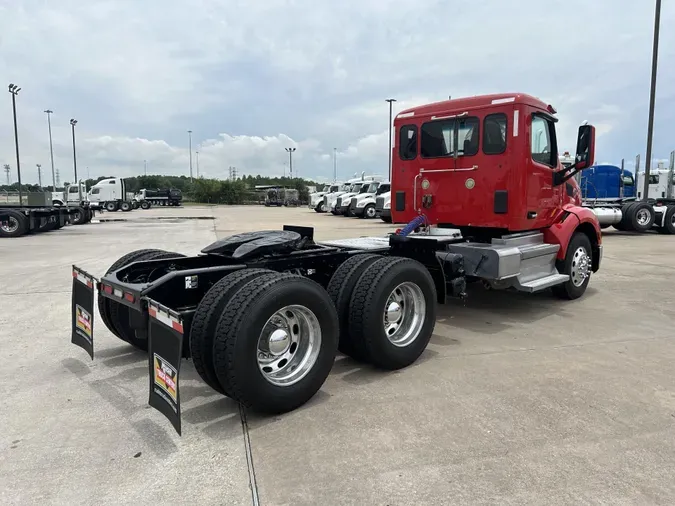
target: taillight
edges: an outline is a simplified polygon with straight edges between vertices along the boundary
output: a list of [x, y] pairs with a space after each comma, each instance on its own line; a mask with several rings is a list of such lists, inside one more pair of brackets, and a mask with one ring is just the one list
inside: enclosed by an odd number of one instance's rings
[[135, 301], [135, 299], [134, 295], [128, 292], [125, 292], [124, 294], [124, 298], [128, 301], [132, 303], [136, 302]]

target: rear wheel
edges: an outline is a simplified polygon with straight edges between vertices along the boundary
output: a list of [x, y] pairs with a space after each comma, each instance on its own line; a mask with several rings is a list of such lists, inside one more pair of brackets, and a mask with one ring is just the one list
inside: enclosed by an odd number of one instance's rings
[[416, 361], [426, 348], [433, 332], [436, 319], [436, 289], [430, 273], [422, 264], [412, 259], [397, 257], [385, 257], [368, 266], [356, 283], [350, 305], [349, 329], [352, 342], [363, 342], [369, 361], [377, 367], [389, 370], [399, 369], [410, 365]]
[[632, 230], [630, 216], [631, 218], [631, 210], [633, 206], [637, 202], [630, 202], [621, 208], [622, 215], [621, 220], [617, 223], [613, 225], [615, 229], [622, 231], [627, 231]]
[[386, 217], [382, 216], [381, 219], [383, 222], [388, 223], [392, 223], [392, 218], [390, 217]]
[[570, 300], [577, 299], [583, 295], [590, 281], [592, 262], [592, 248], [591, 243], [587, 235], [581, 232], [576, 232], [572, 237], [567, 249], [565, 259], [557, 262], [558, 271], [569, 276], [569, 280], [562, 284], [552, 287], [552, 291], [556, 296]]
[[638, 232], [645, 232], [651, 229], [654, 223], [655, 217], [653, 206], [645, 202], [635, 202], [631, 209], [630, 216], [629, 217], [632, 229]]
[[148, 201], [142, 201], [140, 204], [141, 209], [145, 210], [150, 209], [151, 205], [152, 204]]
[[671, 206], [668, 206], [665, 215], [664, 224], [660, 230], [664, 233], [671, 234], [675, 234], [675, 205]]
[[0, 216], [0, 237], [19, 237], [27, 233], [29, 225], [27, 217], [23, 214], [12, 210], [4, 211], [2, 216]]
[[359, 254], [353, 256], [341, 264], [330, 279], [327, 290], [337, 310], [340, 331], [338, 347], [339, 351], [359, 361], [368, 361], [368, 355], [364, 342], [351, 335], [349, 329], [349, 320], [350, 314], [349, 307], [355, 285], [367, 267], [383, 257], [379, 255]]
[[118, 210], [117, 203], [115, 202], [107, 202], [105, 205], [105, 209], [109, 212], [115, 212]]
[[219, 382], [214, 367], [213, 354], [214, 336], [218, 321], [225, 307], [240, 288], [253, 279], [264, 274], [269, 274], [275, 272], [267, 269], [243, 269], [227, 275], [214, 284], [203, 297], [196, 309], [190, 331], [189, 343], [191, 356], [196, 370], [202, 380], [218, 392], [228, 395]]
[[132, 210], [132, 205], [130, 202], [124, 201], [120, 203], [120, 210], [124, 212], [128, 212]]
[[339, 329], [335, 307], [325, 290], [312, 280], [297, 275], [275, 273], [256, 277], [242, 287], [226, 306], [217, 324], [214, 346], [214, 365], [218, 379], [224, 390], [245, 406], [259, 412], [281, 413], [293, 410], [310, 400], [323, 384], [331, 370], [337, 350]]
[[74, 208], [74, 212], [72, 215], [72, 219], [71, 223], [74, 225], [80, 225], [85, 223], [87, 219], [87, 215], [85, 209], [79, 206]]

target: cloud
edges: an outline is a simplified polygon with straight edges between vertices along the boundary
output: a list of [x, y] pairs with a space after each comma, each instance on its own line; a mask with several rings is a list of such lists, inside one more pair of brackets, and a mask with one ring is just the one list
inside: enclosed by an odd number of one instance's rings
[[[558, 109], [560, 147], [572, 150], [577, 126], [585, 119], [597, 126], [597, 159], [620, 161], [645, 152], [653, 12], [637, 2], [611, 0], [550, 2], [523, 0], [516, 11], [510, 3], [484, 0], [460, 4], [436, 0], [414, 3], [402, 0], [347, 0], [337, 3], [277, 0], [260, 2], [196, 0], [189, 4], [123, 0], [59, 1], [17, 0], [0, 5], [0, 73], [23, 87], [17, 103], [24, 181], [37, 180], [36, 162], [49, 167], [49, 149], [44, 109], [53, 108], [55, 164], [63, 174], [72, 173], [72, 141], [67, 119], [77, 117], [78, 167], [92, 176], [141, 174], [146, 159], [149, 171], [189, 174], [188, 128], [193, 131], [193, 165], [198, 149], [201, 174], [224, 177], [232, 164], [242, 173], [282, 174], [289, 155], [283, 149], [294, 145], [294, 169], [302, 175], [332, 179], [333, 148], [337, 148], [338, 171], [343, 178], [360, 171], [385, 172], [388, 160], [388, 97], [397, 98], [393, 113], [420, 103], [483, 93], [521, 91], [538, 96]], [[666, 85], [675, 78], [675, 34], [662, 28], [653, 154], [664, 159], [673, 147], [669, 127], [675, 120], [675, 88]], [[0, 100], [0, 162], [15, 166], [10, 100]], [[675, 22], [675, 6], [664, 2], [661, 22], [663, 28]]]

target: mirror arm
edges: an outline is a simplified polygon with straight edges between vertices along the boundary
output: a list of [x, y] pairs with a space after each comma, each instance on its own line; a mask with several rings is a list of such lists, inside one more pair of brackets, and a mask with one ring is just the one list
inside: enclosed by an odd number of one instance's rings
[[554, 186], [558, 186], [563, 184], [570, 179], [583, 170], [584, 169], [577, 169], [577, 162], [564, 169], [555, 173], [553, 178], [553, 182]]

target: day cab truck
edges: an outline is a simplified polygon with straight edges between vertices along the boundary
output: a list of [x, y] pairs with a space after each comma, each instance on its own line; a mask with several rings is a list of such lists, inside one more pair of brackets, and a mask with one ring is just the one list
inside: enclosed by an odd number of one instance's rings
[[350, 180], [351, 184], [348, 191], [339, 195], [331, 205], [330, 210], [333, 215], [348, 215], [351, 198], [360, 193], [366, 193], [372, 183], [384, 180], [381, 176], [366, 176], [364, 171], [359, 179]]
[[636, 178], [629, 172], [614, 166], [598, 166], [590, 168], [581, 179], [580, 183], [583, 199], [583, 205], [595, 213], [599, 221], [601, 228], [605, 229], [611, 226], [621, 231], [629, 231], [642, 233], [653, 230], [663, 234], [675, 234], [675, 152], [671, 152], [670, 165], [667, 169], [662, 162], [649, 172], [649, 198], [644, 200], [643, 193], [645, 173], [638, 171]]
[[189, 357], [202, 380], [214, 390], [260, 413], [283, 413], [300, 407], [315, 395], [329, 375], [338, 350], [359, 361], [384, 370], [402, 369], [415, 362], [429, 344], [436, 321], [437, 304], [466, 297], [467, 283], [481, 281], [495, 289], [508, 289], [531, 293], [549, 289], [565, 300], [581, 298], [602, 261], [601, 231], [595, 214], [581, 205], [574, 174], [594, 164], [595, 129], [590, 124], [579, 127], [575, 163], [564, 169], [558, 159], [555, 108], [527, 94], [514, 93], [455, 99], [416, 107], [397, 114], [394, 123], [396, 145], [392, 169], [393, 219], [408, 225], [387, 236], [316, 241], [313, 227], [285, 225], [282, 230], [240, 233], [215, 242], [193, 257], [155, 249], [134, 250], [116, 261], [100, 279], [73, 265], [72, 328], [71, 341], [94, 358], [94, 298], [104, 326], [119, 339], [149, 353], [149, 404], [169, 419], [177, 431], [181, 432], [181, 361]]
[[338, 192], [340, 187], [342, 183], [338, 182], [335, 182], [329, 185], [325, 185], [321, 191], [309, 194], [309, 201], [308, 208], [313, 210], [318, 213], [323, 213], [327, 211], [326, 207], [324, 204], [324, 196], [330, 194]]
[[365, 192], [363, 191], [351, 198], [351, 200], [348, 213], [346, 215], [369, 219], [376, 218], [376, 200], [379, 195], [390, 192], [391, 184], [387, 181], [384, 182], [374, 182], [369, 185]]
[[377, 196], [375, 204], [375, 210], [376, 216], [386, 223], [392, 223], [391, 208], [391, 192], [390, 190]]

